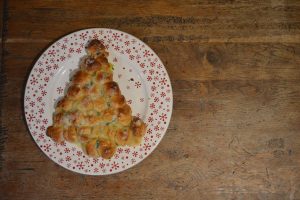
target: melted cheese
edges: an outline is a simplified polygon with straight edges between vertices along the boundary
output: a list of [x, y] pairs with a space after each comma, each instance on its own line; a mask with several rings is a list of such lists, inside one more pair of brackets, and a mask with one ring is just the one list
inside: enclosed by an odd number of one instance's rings
[[134, 146], [140, 144], [146, 130], [146, 124], [139, 118], [132, 116], [132, 112], [130, 107], [126, 102], [125, 97], [122, 95], [117, 83], [113, 81], [112, 65], [108, 63], [107, 58], [108, 54], [105, 50], [104, 46], [97, 40], [93, 40], [89, 44], [87, 48], [88, 55], [82, 63], [79, 71], [73, 76], [71, 85], [68, 89], [67, 94], [57, 105], [53, 118], [53, 125], [47, 128], [47, 135], [57, 142], [65, 140], [81, 146], [86, 154], [92, 157], [102, 157], [106, 159], [111, 158], [114, 154], [117, 146], [122, 145]]

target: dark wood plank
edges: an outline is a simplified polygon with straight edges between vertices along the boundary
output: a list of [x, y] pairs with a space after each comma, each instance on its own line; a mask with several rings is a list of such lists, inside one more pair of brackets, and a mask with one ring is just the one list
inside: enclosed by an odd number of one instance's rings
[[[7, 74], [6, 96], [3, 101], [1, 118], [8, 130], [8, 137], [5, 143], [3, 168], [0, 172], [0, 193], [4, 199], [174, 199], [300, 199], [300, 193], [300, 48], [300, 1], [283, 1], [279, 0], [265, 1], [182, 1], [109, 1], [100, 3], [95, 1], [82, 2], [66, 1], [32, 1], [8, 1], [8, 29], [5, 50], [4, 68]], [[174, 106], [172, 119], [166, 135], [156, 150], [146, 159], [136, 166], [124, 172], [109, 176], [95, 177], [76, 174], [60, 167], [47, 158], [38, 148], [27, 131], [22, 109], [24, 84], [36, 58], [54, 40], [71, 31], [87, 27], [105, 27], [116, 28], [134, 34], [148, 43], [163, 61], [171, 78], [174, 95]]]
[[0, 8], [1, 12], [0, 19], [0, 36], [1, 40], [0, 40], [2, 44], [2, 39], [3, 25], [3, 17], [4, 7], [3, 3], [4, 5], [3, 1], [0, 1]]
[[[175, 1], [170, 0], [161, 2], [151, 1], [134, 1], [130, 3], [126, 1], [113, 1], [97, 3], [92, 1], [88, 3], [84, 1], [75, 3], [72, 1], [43, 1], [43, 3], [29, 2], [20, 3], [17, 1], [10, 2], [10, 20], [9, 41], [23, 41], [34, 42], [44, 40], [52, 40], [71, 31], [88, 27], [106, 27], [120, 29], [126, 31], [146, 40], [173, 41], [219, 41], [223, 42], [230, 41], [252, 41], [256, 42], [269, 41], [276, 41], [299, 42], [299, 30], [300, 26], [299, 17], [299, 6], [296, 1], [293, 1], [285, 3], [275, 0], [270, 3], [258, 1], [240, 1], [234, 2], [222, 1], [215, 3], [207, 1], [203, 3], [196, 1]], [[25, 30], [18, 27], [27, 27]]]
[[[168, 42], [167, 46], [151, 42], [148, 43], [157, 53], [161, 58], [171, 76], [171, 80], [199, 80], [203, 81], [208, 80], [296, 80], [300, 79], [300, 47], [298, 43], [201, 43], [197, 42], [191, 43]], [[27, 43], [19, 43], [8, 43], [7, 56], [11, 63], [8, 69], [12, 74], [12, 78], [18, 79], [23, 78], [24, 72], [20, 67], [22, 64], [27, 73], [31, 69], [35, 58], [37, 58], [41, 51], [51, 44], [44, 42], [31, 44], [31, 48], [28, 49]], [[179, 57], [181, 59], [173, 59]]]
[[[6, 95], [4, 90], [6, 81], [6, 75], [4, 69], [4, 63], [5, 49], [5, 45], [7, 29], [7, 11], [6, 13], [7, 7], [7, 2], [5, 1], [0, 1], [0, 11], [1, 9], [0, 18], [0, 115], [2, 116], [3, 98]], [[6, 126], [5, 125], [2, 121], [2, 117], [0, 119], [0, 169], [2, 169], [3, 159], [3, 153], [6, 140], [7, 136]]]

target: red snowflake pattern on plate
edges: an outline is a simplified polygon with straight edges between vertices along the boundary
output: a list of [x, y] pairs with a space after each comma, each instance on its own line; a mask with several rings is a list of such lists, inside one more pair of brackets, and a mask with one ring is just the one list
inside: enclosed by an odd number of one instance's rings
[[[28, 127], [33, 138], [42, 151], [52, 160], [61, 166], [69, 170], [79, 173], [93, 175], [103, 175], [116, 173], [127, 169], [137, 164], [147, 157], [156, 147], [163, 137], [168, 126], [171, 117], [173, 102], [173, 97], [171, 85], [167, 72], [163, 64], [153, 50], [137, 38], [127, 33], [116, 30], [108, 29], [97, 28], [93, 29], [87, 29], [75, 32], [63, 37], [50, 46], [40, 57], [35, 64], [28, 79], [25, 92], [24, 103], [25, 115]], [[52, 115], [55, 103], [59, 98], [63, 96], [64, 89], [68, 84], [69, 73], [78, 67], [78, 62], [79, 58], [85, 55], [85, 45], [88, 41], [96, 38], [103, 42], [112, 56], [109, 61], [113, 63], [120, 71], [113, 76], [122, 88], [122, 92], [132, 92], [125, 96], [127, 101], [136, 112], [134, 114], [140, 116], [147, 124], [147, 130], [144, 139], [140, 145], [136, 147], [118, 147], [117, 151], [114, 157], [108, 160], [101, 158], [91, 158], [85, 155], [80, 148], [73, 144], [66, 142], [60, 144], [54, 143], [51, 139], [46, 136], [46, 129], [52, 122]], [[62, 73], [68, 74], [63, 78]]]

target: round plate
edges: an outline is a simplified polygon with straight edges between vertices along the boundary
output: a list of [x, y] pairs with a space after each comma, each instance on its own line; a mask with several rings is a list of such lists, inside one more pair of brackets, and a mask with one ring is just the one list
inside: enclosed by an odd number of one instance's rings
[[[130, 34], [116, 30], [100, 28], [95, 28], [77, 31], [66, 36], [53, 43], [40, 57], [35, 64], [29, 76], [26, 86], [24, 100], [25, 115], [28, 127], [33, 138], [42, 151], [55, 162], [66, 169], [83, 174], [96, 175], [104, 175], [111, 174], [123, 171], [137, 164], [147, 157], [157, 146], [166, 132], [172, 113], [173, 98], [170, 80], [166, 70], [159, 57], [155, 54], [153, 50], [140, 40]], [[52, 141], [46, 134], [46, 128], [52, 124], [52, 115], [55, 109], [55, 104], [58, 99], [64, 96], [65, 90], [73, 71], [77, 69], [79, 65], [79, 59], [86, 54], [85, 50], [85, 46], [90, 39], [100, 39], [109, 51], [109, 56], [108, 60], [114, 65], [114, 79], [119, 85], [122, 93], [131, 107], [134, 115], [143, 119], [147, 124], [147, 131], [141, 144], [136, 147], [118, 147], [116, 153], [111, 159], [107, 160], [100, 158], [91, 158], [85, 155], [81, 149], [71, 143], [65, 142], [58, 144]]]

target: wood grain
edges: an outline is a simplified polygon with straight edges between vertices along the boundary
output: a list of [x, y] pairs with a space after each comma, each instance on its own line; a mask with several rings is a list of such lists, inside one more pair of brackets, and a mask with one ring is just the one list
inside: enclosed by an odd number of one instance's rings
[[[9, 16], [2, 22], [8, 26], [2, 49], [5, 53], [1, 63], [7, 77], [1, 115], [2, 126], [8, 130], [2, 155], [4, 159], [0, 177], [0, 189], [1, 199], [281, 199], [300, 199], [300, 2], [295, 0], [248, 1], [244, 0], [188, 1], [100, 1], [29, 1], [5, 1], [8, 5], [0, 8]], [[28, 74], [39, 55], [49, 44], [67, 33], [87, 27], [105, 27], [119, 29], [137, 36], [149, 44], [163, 61], [171, 79], [174, 95], [174, 108], [171, 122], [165, 137], [154, 152], [140, 164], [119, 174], [97, 177], [79, 175], [61, 168], [46, 157], [37, 147], [27, 130], [23, 112], [23, 93]]]
[[[0, 16], [0, 47], [1, 45], [0, 52], [0, 117], [1, 115], [0, 122], [0, 170], [2, 169], [3, 163], [3, 156], [2, 156], [4, 149], [7, 137], [7, 131], [6, 126], [3, 122], [2, 118], [3, 114], [2, 110], [3, 104], [3, 99], [6, 95], [5, 91], [4, 90], [6, 82], [6, 76], [4, 66], [5, 46], [5, 42], [7, 29], [7, 25], [6, 21], [7, 17], [7, 12], [2, 12]], [[0, 2], [0, 11], [4, 11], [7, 6], [7, 2]]]

